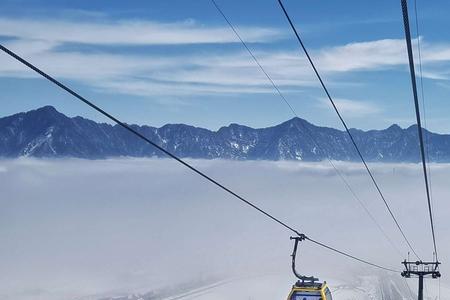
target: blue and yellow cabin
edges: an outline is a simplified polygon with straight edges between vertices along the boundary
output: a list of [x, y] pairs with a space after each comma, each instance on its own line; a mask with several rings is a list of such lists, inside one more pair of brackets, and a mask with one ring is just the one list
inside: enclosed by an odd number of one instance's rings
[[326, 283], [327, 282], [322, 283], [310, 282], [301, 282], [299, 281], [293, 286], [287, 300], [332, 300], [331, 293]]

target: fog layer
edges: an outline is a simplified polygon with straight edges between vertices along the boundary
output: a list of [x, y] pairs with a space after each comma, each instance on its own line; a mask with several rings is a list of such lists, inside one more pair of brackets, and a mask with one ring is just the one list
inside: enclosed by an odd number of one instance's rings
[[[277, 295], [286, 295], [294, 280], [290, 270], [291, 233], [175, 162], [163, 159], [120, 159], [95, 161], [81, 160], [47, 160], [20, 159], [0, 161], [0, 299], [92, 299], [129, 293], [153, 291], [172, 284], [213, 278], [224, 279], [278, 274], [286, 285], [278, 288]], [[391, 245], [327, 163], [206, 161], [193, 159], [192, 164], [310, 237], [379, 264], [401, 270], [400, 262], [407, 256], [407, 248], [365, 172], [358, 163], [337, 163], [340, 170], [395, 245]], [[422, 259], [432, 260], [432, 245], [421, 166], [413, 164], [371, 164], [373, 172], [405, 232]], [[305, 241], [300, 247], [299, 268], [304, 274], [318, 276], [324, 280], [350, 281], [360, 275], [384, 274]], [[450, 225], [448, 205], [450, 165], [434, 164], [432, 168], [433, 199], [439, 255], [442, 262], [442, 286], [447, 285]], [[252, 289], [242, 289], [242, 299], [251, 299]], [[411, 287], [415, 290], [415, 280], [411, 280]], [[430, 282], [430, 290], [438, 286]], [[444, 294], [441, 299], [450, 299]]]

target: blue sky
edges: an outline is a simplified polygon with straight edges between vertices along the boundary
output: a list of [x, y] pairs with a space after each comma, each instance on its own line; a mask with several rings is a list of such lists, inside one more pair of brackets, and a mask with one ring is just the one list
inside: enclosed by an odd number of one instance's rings
[[[256, 127], [270, 126], [292, 118], [292, 113], [276, 93], [209, 0], [181, 1], [5, 1], [0, 2], [0, 41], [4, 44], [126, 122], [159, 126], [168, 123], [184, 123], [215, 129], [230, 123], [238, 123]], [[303, 1], [285, 0], [285, 4], [342, 113], [350, 126], [364, 129], [381, 128], [397, 123], [404, 127], [415, 122], [401, 14], [400, 1]], [[319, 84], [291, 32], [275, 0], [244, 1], [216, 0], [295, 109], [298, 115], [316, 124], [341, 128], [337, 118], [329, 106]], [[450, 132], [450, 105], [447, 99], [450, 92], [450, 46], [448, 33], [450, 4], [446, 1], [417, 1], [423, 61], [426, 119], [429, 129], [440, 132]], [[0, 54], [1, 116], [52, 104], [68, 116], [80, 115], [99, 121], [107, 121], [96, 113], [24, 68], [5, 55]], [[412, 34], [417, 37], [413, 12], [414, 2], [410, 0]]]

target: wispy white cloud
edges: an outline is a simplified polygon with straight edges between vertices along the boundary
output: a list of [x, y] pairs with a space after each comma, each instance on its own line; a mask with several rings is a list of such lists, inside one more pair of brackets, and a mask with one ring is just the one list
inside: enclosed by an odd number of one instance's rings
[[[396, 68], [408, 64], [405, 41], [402, 39], [383, 39], [373, 41], [355, 42], [344, 45], [319, 50], [317, 54], [317, 62], [321, 70], [329, 72], [373, 71]], [[448, 79], [449, 67], [444, 70], [436, 70], [436, 62], [441, 68], [443, 63], [450, 63], [450, 44], [434, 44], [426, 42], [423, 37], [420, 37], [422, 53], [421, 57], [425, 67], [423, 74], [426, 78], [439, 80]], [[416, 63], [418, 63], [418, 53], [415, 53]], [[417, 39], [413, 39], [413, 44], [417, 43]], [[416, 46], [412, 50], [417, 51]]]
[[[148, 55], [131, 54], [88, 53], [69, 51], [58, 51], [47, 44], [32, 40], [27, 46], [27, 41], [12, 41], [4, 44], [56, 77], [80, 81], [90, 85], [95, 88], [109, 89], [113, 92], [117, 92], [140, 96], [233, 93], [272, 93], [273, 89], [267, 79], [249, 58], [246, 52], [234, 52], [202, 54], [178, 54], [174, 55], [152, 54]], [[277, 84], [291, 90], [297, 90], [301, 87], [316, 84], [311, 74], [304, 74], [302, 58], [295, 58], [296, 64], [290, 58], [284, 61], [269, 53], [261, 53], [262, 60]], [[33, 77], [37, 75], [28, 70], [9, 57], [2, 55], [0, 59], [0, 76], [21, 77]]]
[[403, 40], [395, 39], [383, 39], [385, 40], [380, 40], [365, 42], [357, 42], [331, 48], [322, 49], [319, 53], [320, 59], [317, 60], [322, 69], [337, 72], [345, 72], [359, 70], [374, 70], [408, 63], [405, 54], [406, 48]]
[[[370, 102], [357, 100], [353, 100], [340, 98], [333, 98], [335, 103], [340, 112], [349, 117], [355, 116], [360, 117], [364, 117], [364, 116], [380, 112], [381, 108]], [[328, 99], [322, 98], [319, 101], [319, 106], [323, 108], [330, 109], [331, 105]]]
[[[131, 51], [124, 53], [113, 52], [110, 47], [127, 45], [142, 46], [168, 44], [177, 45], [210, 43], [219, 44], [236, 42], [236, 38], [227, 27], [208, 27], [192, 21], [165, 23], [130, 20], [107, 22], [102, 17], [100, 22], [74, 21], [70, 19], [63, 21], [0, 18], [0, 35], [14, 38], [4, 43], [9, 47], [58, 78], [76, 80], [99, 90], [138, 96], [174, 96], [207, 94], [274, 93], [271, 85], [246, 52], [217, 47], [207, 52], [177, 51], [169, 53], [158, 51]], [[332, 83], [336, 75], [352, 72], [365, 72], [401, 68], [406, 69], [407, 59], [403, 39], [384, 39], [372, 41], [355, 42], [344, 45], [310, 50], [321, 73], [327, 76], [327, 83]], [[284, 91], [299, 91], [307, 87], [317, 87], [317, 82], [307, 61], [296, 51], [264, 50], [257, 46], [254, 53], [276, 83]], [[450, 63], [450, 45], [428, 43], [422, 39], [424, 76], [436, 80], [447, 79], [449, 73], [445, 67], [446, 63]], [[250, 42], [270, 42], [283, 36], [275, 28], [249, 27], [239, 27], [240, 33]], [[0, 76], [21, 77], [37, 76], [3, 54], [0, 58]], [[374, 107], [359, 106], [343, 101], [342, 106], [350, 112], [367, 114], [374, 111]], [[70, 47], [59, 47], [73, 44], [90, 44], [96, 51], [74, 50]]]
[[199, 85], [186, 83], [166, 82], [156, 82], [149, 80], [140, 80], [128, 81], [130, 80], [120, 81], [112, 80], [110, 81], [100, 82], [96, 88], [103, 92], [114, 91], [124, 94], [128, 94], [140, 96], [147, 96], [151, 95], [158, 96], [166, 96], [169, 94], [173, 96], [204, 95], [221, 94], [260, 94], [271, 93], [272, 89], [269, 87], [247, 86], [219, 85], [215, 85], [203, 84]]
[[450, 70], [442, 72], [434, 70], [433, 70], [422, 71], [424, 72], [422, 74], [424, 78], [426, 78], [436, 80], [449, 80], [450, 78], [449, 73], [450, 75]]
[[[242, 53], [237, 52], [220, 55], [215, 52], [206, 54], [194, 54], [190, 53], [172, 54], [159, 53], [145, 54], [134, 52], [117, 54], [109, 50], [108, 46], [119, 46], [132, 45], [136, 46], [202, 44], [207, 43], [218, 44], [239, 42], [228, 27], [208, 27], [191, 20], [182, 22], [166, 23], [127, 20], [116, 22], [92, 22], [68, 20], [63, 21], [16, 19], [0, 18], [0, 36], [13, 37], [4, 44], [56, 77], [80, 81], [88, 84], [94, 88], [140, 96], [165, 95], [182, 95], [204, 93], [252, 93], [271, 92], [267, 87], [267, 82]], [[241, 26], [240, 30], [248, 42], [271, 42], [283, 36], [277, 29], [272, 28]], [[19, 77], [36, 77], [33, 73], [3, 54], [0, 58], [0, 76]], [[101, 51], [68, 50], [61, 47], [72, 43], [103, 47]]]
[[[138, 20], [128, 20], [113, 22], [97, 22], [78, 21], [38, 20], [22, 19], [0, 18], [0, 35], [22, 39], [46, 41], [52, 43], [76, 43], [98, 45], [160, 45], [183, 44], [224, 43], [232, 43], [239, 42], [227, 26], [213, 27], [199, 24], [191, 20], [181, 22], [169, 23], [153, 22]], [[242, 26], [240, 30], [249, 42], [263, 42], [272, 41], [282, 36], [280, 31], [272, 28]]]

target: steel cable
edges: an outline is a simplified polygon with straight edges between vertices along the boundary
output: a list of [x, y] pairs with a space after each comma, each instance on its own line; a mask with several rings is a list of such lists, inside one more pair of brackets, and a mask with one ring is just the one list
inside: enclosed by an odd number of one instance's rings
[[418, 259], [420, 260], [420, 258], [414, 249], [396, 218], [386, 199], [373, 175], [364, 158], [358, 146], [345, 121], [339, 111], [325, 84], [320, 75], [301, 38], [288, 13], [281, 0], [277, 0], [296, 37], [312, 68], [328, 98], [333, 108], [346, 131], [358, 155], [373, 183], [384, 204], [395, 224], [402, 236], [408, 246]]

